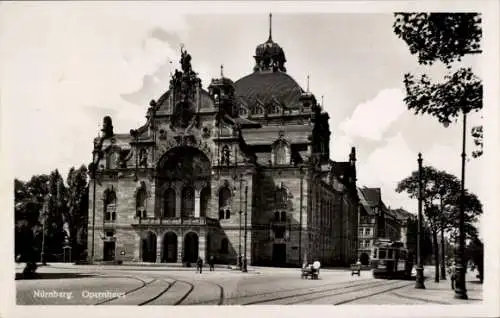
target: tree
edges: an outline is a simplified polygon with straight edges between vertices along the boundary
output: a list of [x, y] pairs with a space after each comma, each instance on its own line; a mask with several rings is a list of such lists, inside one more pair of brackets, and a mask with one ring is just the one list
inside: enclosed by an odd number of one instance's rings
[[49, 177], [49, 185], [47, 209], [42, 217], [45, 227], [45, 260], [54, 261], [60, 260], [62, 253], [62, 249], [66, 234], [64, 231], [64, 216], [67, 212], [67, 190], [64, 184], [64, 180], [57, 169], [52, 171]]
[[480, 282], [482, 283], [484, 278], [484, 246], [482, 241], [476, 236], [477, 237], [472, 238], [471, 242], [468, 245], [466, 249], [466, 253], [467, 259], [471, 260], [477, 267], [477, 268], [479, 275]]
[[[407, 248], [414, 257], [416, 255], [417, 245], [418, 221], [415, 217], [407, 220]], [[423, 224], [422, 238], [421, 257], [425, 264], [429, 258], [432, 254], [433, 250], [432, 249], [432, 240], [430, 230], [428, 226], [425, 224]]]
[[[422, 194], [424, 214], [432, 235], [433, 252], [436, 270], [435, 271], [435, 281], [439, 283], [439, 257], [438, 234], [441, 230], [441, 233], [450, 228], [450, 223], [455, 224], [451, 217], [457, 206], [457, 202], [456, 198], [460, 195], [460, 182], [456, 177], [444, 171], [440, 171], [430, 166], [424, 166], [422, 169], [422, 185], [423, 189]], [[418, 199], [419, 193], [419, 170], [412, 172], [412, 175], [399, 182], [396, 189], [397, 193], [407, 192], [411, 198]], [[444, 243], [442, 239], [442, 250]]]
[[[475, 238], [478, 234], [477, 229], [474, 225], [478, 220], [479, 216], [483, 213], [482, 204], [476, 195], [466, 190], [464, 197], [464, 227], [466, 238], [470, 240]], [[452, 242], [456, 243], [459, 235], [458, 231], [459, 215], [460, 211], [459, 207], [460, 201], [460, 194], [456, 194], [455, 196], [449, 197], [447, 207], [449, 216], [449, 220], [447, 229], [450, 233], [450, 237]]]
[[27, 278], [34, 277], [37, 267], [36, 263], [40, 260], [41, 242], [41, 225], [39, 221], [40, 213], [42, 209], [49, 190], [48, 183], [49, 179], [49, 175], [34, 175], [27, 183], [16, 179], [14, 180], [15, 220], [15, 256], [16, 260], [26, 262], [26, 266], [22, 274]]
[[[395, 34], [406, 42], [411, 54], [417, 54], [419, 64], [431, 65], [436, 61], [440, 61], [445, 64], [447, 68], [451, 69], [454, 62], [460, 62], [465, 55], [482, 53], [480, 46], [482, 37], [481, 20], [481, 15], [476, 13], [395, 13], [395, 20], [393, 28]], [[409, 109], [417, 114], [428, 114], [435, 117], [442, 123], [447, 125], [461, 113], [467, 114], [468, 112], [481, 110], [483, 105], [482, 99], [483, 89], [481, 80], [473, 74], [471, 68], [460, 68], [452, 74], [446, 74], [444, 83], [433, 84], [428, 76], [422, 75], [417, 81], [414, 75], [408, 73], [403, 77], [407, 95], [404, 100], [407, 104]], [[472, 128], [472, 134], [479, 149], [473, 152], [473, 156], [478, 158], [482, 153], [482, 125]]]
[[68, 226], [69, 231], [68, 235], [70, 239], [73, 252], [73, 255], [79, 258], [85, 258], [84, 253], [86, 246], [86, 238], [88, 203], [87, 169], [83, 164], [78, 170], [73, 167], [69, 171], [67, 179], [68, 188], [67, 207], [66, 213], [64, 216], [64, 221]]

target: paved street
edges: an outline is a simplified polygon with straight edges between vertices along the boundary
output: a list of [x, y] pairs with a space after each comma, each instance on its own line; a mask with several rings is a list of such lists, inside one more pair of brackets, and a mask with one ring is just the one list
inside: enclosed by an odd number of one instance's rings
[[[414, 281], [373, 279], [369, 271], [362, 272], [361, 277], [351, 276], [350, 271], [343, 269], [321, 269], [319, 280], [301, 279], [299, 269], [252, 267], [247, 274], [225, 268], [218, 268], [213, 272], [209, 272], [207, 267], [201, 275], [192, 268], [126, 265], [118, 266], [79, 266], [67, 264], [52, 264], [48, 266], [39, 268], [40, 278], [33, 280], [16, 280], [18, 305], [72, 305], [81, 304], [124, 305], [248, 305], [323, 304], [421, 304], [425, 303], [438, 304], [454, 303], [448, 280], [438, 284], [426, 280], [426, 290], [414, 290]], [[468, 284], [470, 302], [479, 302], [482, 298], [480, 284]], [[426, 269], [427, 275], [431, 277], [431, 269]], [[17, 272], [22, 272], [22, 266], [18, 265]]]

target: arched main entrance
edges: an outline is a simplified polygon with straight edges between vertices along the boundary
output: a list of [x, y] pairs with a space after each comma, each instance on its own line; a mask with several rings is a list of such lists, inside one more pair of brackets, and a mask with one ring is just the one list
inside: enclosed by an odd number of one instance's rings
[[142, 258], [143, 262], [156, 262], [156, 245], [157, 239], [156, 234], [150, 231], [149, 231], [142, 240]]
[[178, 241], [177, 236], [174, 232], [167, 232], [164, 237], [163, 242], [163, 247], [162, 262], [168, 262], [166, 263], [173, 262], [177, 262], [177, 245]]
[[198, 247], [199, 243], [197, 234], [193, 232], [188, 232], [190, 233], [187, 233], [184, 239], [184, 253], [183, 262], [196, 262], [198, 258]]
[[[188, 218], [199, 217], [207, 214], [206, 211], [210, 197], [210, 182], [212, 173], [210, 161], [203, 151], [193, 147], [175, 147], [164, 154], [158, 163], [157, 178], [157, 189], [163, 189], [156, 192], [158, 202], [163, 202], [163, 207], [158, 207], [163, 209], [163, 215], [167, 217], [181, 216], [183, 218]], [[201, 183], [204, 189], [197, 188]], [[201, 196], [201, 200], [195, 199]], [[170, 189], [179, 189], [176, 191], [168, 189]]]

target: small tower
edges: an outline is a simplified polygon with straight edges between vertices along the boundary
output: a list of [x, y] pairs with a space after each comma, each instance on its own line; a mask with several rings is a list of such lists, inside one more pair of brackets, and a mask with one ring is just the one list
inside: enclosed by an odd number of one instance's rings
[[256, 64], [254, 68], [254, 72], [278, 72], [276, 71], [286, 72], [286, 68], [284, 66], [286, 60], [283, 49], [276, 43], [272, 39], [272, 14], [269, 14], [269, 36], [267, 41], [257, 46], [255, 56], [254, 56]]
[[237, 117], [237, 113], [234, 104], [234, 98], [235, 90], [233, 81], [228, 78], [224, 77], [223, 70], [223, 65], [221, 65], [221, 69], [220, 78], [212, 79], [212, 80], [208, 88], [210, 95], [214, 98], [216, 106], [219, 112], [219, 115], [223, 115], [226, 114], [232, 117]]
[[301, 94], [300, 100], [302, 103], [302, 112], [304, 111], [308, 112], [316, 106], [317, 102], [315, 96], [310, 92], [309, 87], [309, 81], [310, 77], [308, 74], [307, 79], [307, 90]]

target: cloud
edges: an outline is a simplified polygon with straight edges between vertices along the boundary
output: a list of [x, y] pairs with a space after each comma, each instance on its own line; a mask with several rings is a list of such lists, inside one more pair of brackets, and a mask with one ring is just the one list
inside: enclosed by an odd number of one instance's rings
[[358, 182], [359, 186], [376, 187], [380, 187], [381, 189], [384, 202], [392, 207], [406, 207], [411, 212], [415, 212], [415, 200], [410, 200], [406, 194], [399, 194], [394, 191], [398, 182], [410, 174], [417, 168], [416, 154], [410, 149], [400, 132], [397, 135], [387, 139], [384, 146], [382, 146], [373, 151], [366, 159], [359, 163], [357, 168]]
[[181, 39], [177, 33], [168, 31], [163, 29], [159, 27], [156, 27], [150, 31], [150, 36], [166, 43], [174, 47], [178, 47], [181, 43]]
[[341, 132], [338, 133], [340, 135], [332, 134], [331, 146], [330, 145], [332, 159], [338, 161], [343, 161], [347, 160], [349, 154], [351, 149], [351, 147], [355, 146], [353, 139]]
[[402, 115], [406, 108], [403, 102], [404, 95], [400, 89], [393, 88], [381, 90], [376, 97], [360, 104], [356, 107], [351, 117], [347, 119], [339, 125], [339, 128], [352, 137], [358, 137], [376, 141], [381, 140], [385, 131]]
[[[0, 14], [0, 18], [4, 26], [2, 30], [0, 60], [2, 96], [2, 108], [8, 143], [7, 149], [12, 159], [11, 173], [16, 177], [27, 178], [36, 173], [47, 173], [58, 167], [63, 174], [71, 166], [89, 162], [91, 157], [92, 140], [97, 134], [103, 116], [111, 114], [116, 132], [124, 132], [145, 122], [145, 114], [150, 99], [157, 98], [168, 86], [168, 68], [164, 67], [169, 57], [177, 56], [179, 51], [155, 33], [151, 36], [151, 29], [160, 28], [171, 34], [183, 34], [186, 24], [182, 15], [173, 15], [166, 18], [164, 13], [135, 6], [106, 7], [102, 6], [90, 7], [67, 3], [62, 5], [7, 4]], [[127, 100], [122, 95], [131, 94], [154, 84], [155, 88]], [[31, 154], [41, 154], [35, 161]]]

